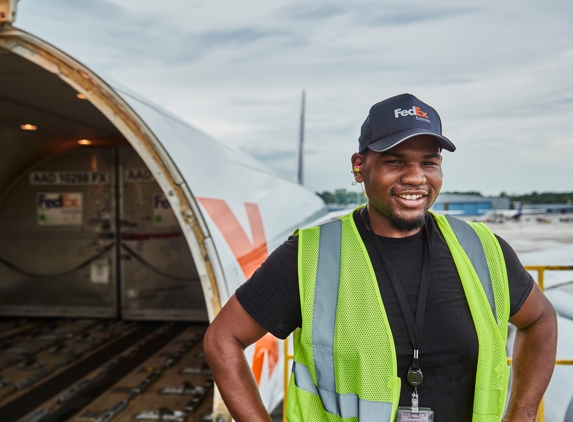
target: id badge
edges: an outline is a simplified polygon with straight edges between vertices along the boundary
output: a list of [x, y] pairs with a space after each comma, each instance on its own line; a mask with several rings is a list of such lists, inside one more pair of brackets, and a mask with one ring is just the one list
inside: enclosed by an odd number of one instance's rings
[[395, 422], [434, 422], [434, 412], [429, 408], [422, 407], [418, 408], [418, 413], [412, 412], [412, 407], [408, 407], [400, 406], [397, 411]]

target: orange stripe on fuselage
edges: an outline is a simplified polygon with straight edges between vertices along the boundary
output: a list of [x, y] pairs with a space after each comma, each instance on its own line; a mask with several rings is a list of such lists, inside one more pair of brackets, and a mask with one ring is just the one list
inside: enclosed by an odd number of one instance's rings
[[255, 348], [252, 366], [252, 369], [257, 385], [260, 385], [265, 354], [267, 356], [269, 371], [268, 377], [270, 378], [279, 359], [279, 350], [278, 341], [276, 337], [269, 333], [268, 333], [255, 343]]
[[257, 204], [249, 203], [244, 204], [246, 209], [253, 241], [251, 242], [243, 228], [231, 209], [225, 201], [220, 199], [204, 198], [196, 198], [205, 209], [218, 228], [228, 244], [242, 269], [247, 280], [268, 256], [268, 251], [264, 229], [260, 212]]
[[[239, 263], [246, 278], [249, 278], [268, 256], [268, 250], [261, 215], [257, 204], [249, 203], [244, 204], [246, 209], [253, 241], [251, 242], [233, 212], [224, 200], [208, 198], [196, 198], [205, 209], [222, 234]], [[255, 348], [252, 366], [252, 370], [258, 385], [260, 385], [265, 356], [267, 355], [270, 378], [279, 359], [279, 350], [278, 339], [271, 334], [268, 333], [255, 343]]]

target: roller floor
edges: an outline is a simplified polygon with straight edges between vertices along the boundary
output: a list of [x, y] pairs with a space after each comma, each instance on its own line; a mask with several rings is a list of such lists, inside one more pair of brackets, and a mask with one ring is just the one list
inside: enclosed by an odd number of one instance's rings
[[140, 322], [64, 319], [12, 319], [0, 321], [0, 421], [47, 422], [165, 421], [185, 422], [209, 421], [212, 406], [213, 382], [202, 352], [202, 340], [207, 324], [152, 322]]

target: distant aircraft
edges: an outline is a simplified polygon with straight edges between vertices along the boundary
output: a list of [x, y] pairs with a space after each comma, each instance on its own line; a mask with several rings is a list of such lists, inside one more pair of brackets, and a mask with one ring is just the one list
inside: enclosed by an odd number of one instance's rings
[[486, 213], [481, 216], [474, 219], [473, 220], [477, 222], [481, 222], [502, 223], [509, 220], [518, 221], [520, 220], [523, 213], [523, 202], [520, 202], [517, 209], [498, 209], [490, 210]]

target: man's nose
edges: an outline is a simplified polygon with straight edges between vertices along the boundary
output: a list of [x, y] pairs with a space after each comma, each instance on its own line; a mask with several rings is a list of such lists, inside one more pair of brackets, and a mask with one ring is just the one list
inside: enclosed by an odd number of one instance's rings
[[416, 186], [424, 184], [426, 181], [426, 176], [423, 169], [418, 165], [411, 165], [405, 166], [404, 171], [401, 178], [401, 181], [403, 184]]

